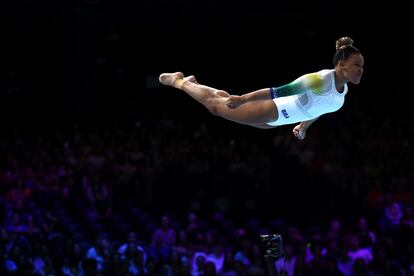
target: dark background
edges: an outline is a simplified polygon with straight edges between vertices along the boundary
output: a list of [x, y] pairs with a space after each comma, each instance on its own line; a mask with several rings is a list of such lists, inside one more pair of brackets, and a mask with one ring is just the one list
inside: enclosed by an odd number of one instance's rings
[[[193, 74], [203, 83], [238, 94], [261, 88], [283, 84], [306, 72], [332, 67], [331, 60], [336, 39], [342, 36], [351, 36], [366, 58], [365, 75], [361, 85], [353, 89], [348, 101], [363, 101], [367, 109], [401, 111], [408, 85], [405, 80], [409, 77], [404, 64], [409, 64], [410, 50], [408, 27], [409, 19], [408, 10], [400, 5], [389, 3], [370, 5], [353, 1], [310, 1], [305, 3], [286, 1], [159, 1], [127, 1], [81, 0], [71, 1], [26, 1], [2, 2], [2, 64], [5, 70], [1, 102], [2, 121], [9, 122], [17, 120], [23, 122], [34, 119], [38, 121], [63, 120], [74, 118], [134, 119], [142, 112], [150, 111], [157, 115], [165, 110], [176, 116], [183, 115], [187, 120], [208, 114], [197, 105], [174, 91], [161, 89], [156, 80], [161, 72], [182, 71], [186, 74]], [[193, 107], [198, 116], [185, 116]], [[11, 71], [17, 73], [15, 78], [8, 76]], [[351, 112], [351, 103], [347, 108]]]

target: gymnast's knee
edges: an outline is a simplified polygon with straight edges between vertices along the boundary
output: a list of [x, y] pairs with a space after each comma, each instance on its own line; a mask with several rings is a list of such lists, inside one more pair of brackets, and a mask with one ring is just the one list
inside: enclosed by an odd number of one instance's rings
[[230, 96], [231, 95], [227, 92], [223, 90], [216, 90], [214, 93], [219, 96], [223, 97], [227, 97], [226, 98]]

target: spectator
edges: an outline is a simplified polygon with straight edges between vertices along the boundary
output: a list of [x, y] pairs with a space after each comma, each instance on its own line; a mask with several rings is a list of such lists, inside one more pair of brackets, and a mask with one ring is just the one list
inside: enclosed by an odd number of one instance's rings
[[151, 256], [156, 258], [156, 259], [160, 258], [165, 261], [169, 259], [171, 252], [172, 248], [176, 245], [176, 230], [171, 227], [171, 223], [169, 215], [164, 215], [161, 219], [161, 226], [155, 229], [152, 236], [151, 242], [150, 253], [151, 251]]

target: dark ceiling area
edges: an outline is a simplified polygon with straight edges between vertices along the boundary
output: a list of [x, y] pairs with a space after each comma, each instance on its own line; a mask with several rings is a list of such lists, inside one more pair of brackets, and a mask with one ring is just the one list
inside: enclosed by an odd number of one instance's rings
[[[365, 82], [361, 89], [369, 87], [373, 90], [405, 90], [404, 81], [394, 81], [406, 76], [406, 71], [399, 70], [408, 60], [408, 11], [399, 6], [392, 7], [383, 5], [372, 7], [352, 2], [314, 1], [305, 3], [282, 1], [205, 1], [199, 2], [187, 0], [173, 1], [158, 0], [132, 1], [87, 0], [67, 1], [33, 1], [27, 0], [2, 3], [3, 37], [5, 43], [4, 60], [8, 71], [18, 75], [6, 77], [3, 94], [3, 112], [13, 112], [16, 116], [32, 109], [35, 102], [37, 113], [54, 114], [91, 113], [112, 109], [125, 111], [125, 107], [142, 110], [148, 107], [147, 102], [160, 93], [156, 78], [162, 72], [179, 70], [189, 74], [195, 74], [205, 82], [239, 93], [262, 87], [285, 83], [305, 72], [330, 67], [336, 38], [347, 35], [353, 38], [357, 47], [363, 52], [366, 62]], [[397, 11], [398, 16], [391, 20], [390, 16]], [[18, 88], [10, 92], [10, 86]]]

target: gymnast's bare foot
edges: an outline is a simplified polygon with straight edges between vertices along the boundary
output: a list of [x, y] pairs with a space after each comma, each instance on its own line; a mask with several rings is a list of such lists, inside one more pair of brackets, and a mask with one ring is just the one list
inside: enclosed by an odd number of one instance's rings
[[179, 84], [176, 82], [179, 80], [184, 80], [184, 76], [183, 73], [179, 72], [174, 72], [176, 73], [164, 73], [159, 76], [159, 82], [165, 85], [170, 86], [177, 88], [178, 88]]

